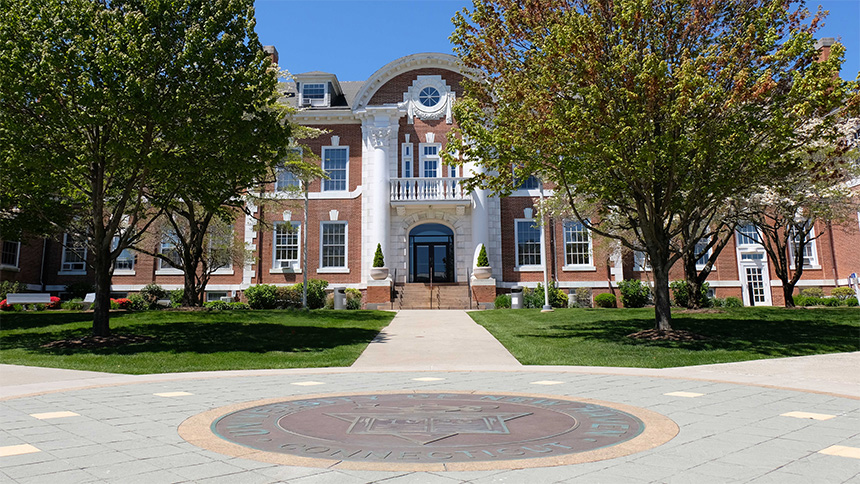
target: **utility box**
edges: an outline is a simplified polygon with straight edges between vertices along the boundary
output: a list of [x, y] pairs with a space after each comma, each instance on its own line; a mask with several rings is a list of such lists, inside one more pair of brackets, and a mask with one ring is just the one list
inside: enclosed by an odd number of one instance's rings
[[523, 286], [515, 286], [511, 288], [511, 309], [523, 309]]
[[334, 310], [346, 310], [346, 300], [345, 287], [335, 287], [333, 295], [334, 295]]

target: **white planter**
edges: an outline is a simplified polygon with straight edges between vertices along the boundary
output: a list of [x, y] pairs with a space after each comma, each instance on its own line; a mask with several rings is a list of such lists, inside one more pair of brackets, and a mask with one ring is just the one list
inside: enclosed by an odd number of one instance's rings
[[383, 280], [387, 278], [389, 274], [389, 269], [386, 267], [375, 267], [370, 269], [370, 275], [373, 280]]
[[490, 278], [491, 274], [491, 267], [475, 267], [473, 271], [473, 276], [477, 279], [486, 279]]

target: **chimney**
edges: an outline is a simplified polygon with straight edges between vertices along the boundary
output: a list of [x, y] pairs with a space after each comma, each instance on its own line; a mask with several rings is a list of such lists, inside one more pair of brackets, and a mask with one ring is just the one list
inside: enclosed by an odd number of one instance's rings
[[832, 37], [828, 37], [826, 38], [822, 38], [817, 41], [815, 45], [816, 49], [819, 51], [819, 55], [818, 62], [824, 62], [829, 58], [831, 46], [836, 43], [836, 39]]
[[272, 45], [263, 46], [264, 52], [268, 54], [273, 64], [277, 65], [278, 63], [279, 57], [277, 49]]

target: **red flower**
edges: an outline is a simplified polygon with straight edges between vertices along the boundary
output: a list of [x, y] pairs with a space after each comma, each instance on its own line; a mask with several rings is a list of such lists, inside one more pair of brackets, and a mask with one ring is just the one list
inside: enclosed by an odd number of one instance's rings
[[52, 296], [50, 299], [51, 302], [45, 306], [48, 309], [60, 309], [61, 305], [61, 298]]
[[0, 301], [0, 310], [7, 311], [13, 309], [11, 308], [13, 307], [8, 304], [6, 299], [2, 299], [4, 300]]

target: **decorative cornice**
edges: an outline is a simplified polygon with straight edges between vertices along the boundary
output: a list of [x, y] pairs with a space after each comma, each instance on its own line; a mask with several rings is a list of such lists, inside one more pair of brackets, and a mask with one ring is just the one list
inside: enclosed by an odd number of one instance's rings
[[393, 131], [393, 127], [374, 127], [365, 125], [362, 128], [369, 143], [372, 148], [381, 148], [387, 145], [388, 142], [391, 138]]
[[387, 64], [375, 72], [362, 87], [354, 98], [353, 106], [356, 110], [366, 106], [379, 87], [398, 75], [411, 70], [422, 68], [440, 68], [450, 70], [464, 75], [468, 75], [458, 58], [450, 54], [436, 53], [418, 53], [397, 59]]

